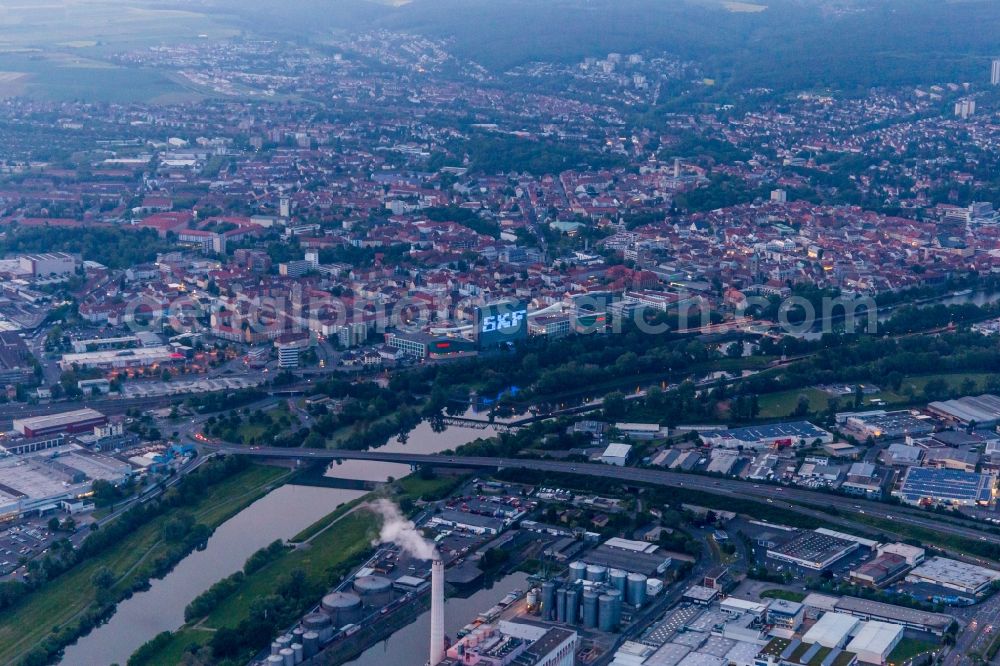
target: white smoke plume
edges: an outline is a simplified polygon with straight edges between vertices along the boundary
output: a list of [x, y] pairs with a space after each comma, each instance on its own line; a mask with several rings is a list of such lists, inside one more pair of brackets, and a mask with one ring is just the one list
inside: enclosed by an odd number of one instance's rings
[[433, 560], [441, 558], [433, 543], [424, 538], [417, 529], [414, 523], [403, 516], [396, 504], [386, 499], [380, 499], [369, 504], [368, 508], [382, 517], [383, 521], [378, 539], [372, 542], [373, 547], [383, 543], [394, 543], [415, 558], [422, 560]]

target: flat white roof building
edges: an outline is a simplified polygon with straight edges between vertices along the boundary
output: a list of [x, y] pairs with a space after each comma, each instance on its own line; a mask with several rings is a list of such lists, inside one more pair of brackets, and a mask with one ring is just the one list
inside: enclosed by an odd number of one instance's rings
[[757, 616], [762, 616], [767, 609], [767, 605], [760, 603], [734, 597], [730, 597], [720, 602], [720, 608], [724, 611], [736, 614], [750, 613]]
[[850, 615], [834, 612], [826, 612], [806, 633], [801, 640], [805, 643], [815, 643], [832, 649], [844, 646], [851, 633], [858, 625], [861, 620]]
[[648, 542], [621, 538], [619, 537], [613, 537], [605, 540], [604, 545], [613, 548], [641, 553], [654, 553], [658, 548], [657, 544]]
[[608, 445], [601, 457], [603, 463], [619, 466], [625, 466], [632, 448], [631, 445], [620, 443], [613, 443]]
[[915, 566], [923, 561], [925, 557], [925, 549], [907, 544], [901, 543], [891, 543], [878, 546], [877, 553], [880, 555], [887, 553], [894, 554], [904, 558], [909, 566]]
[[856, 654], [859, 661], [872, 664], [883, 664], [902, 638], [904, 630], [901, 625], [877, 621], [871, 621], [865, 623], [845, 649]]
[[942, 557], [934, 557], [917, 567], [907, 575], [906, 582], [928, 583], [974, 595], [979, 595], [985, 592], [994, 581], [1000, 580], [1000, 572], [995, 570]]
[[182, 357], [174, 353], [170, 347], [165, 346], [122, 350], [114, 350], [64, 354], [59, 363], [61, 370], [68, 371], [76, 367], [101, 369], [105, 370], [138, 367], [142, 367], [171, 362]]

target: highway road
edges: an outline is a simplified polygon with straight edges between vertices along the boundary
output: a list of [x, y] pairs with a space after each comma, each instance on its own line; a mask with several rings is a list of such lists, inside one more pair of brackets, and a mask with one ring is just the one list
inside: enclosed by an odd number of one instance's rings
[[[945, 535], [1000, 545], [1000, 536], [980, 529], [973, 521], [945, 520], [942, 516], [912, 508], [800, 489], [729, 479], [722, 479], [667, 471], [628, 467], [617, 467], [600, 464], [528, 459], [424, 455], [370, 451], [361, 451], [222, 446], [218, 447], [204, 447], [206, 451], [270, 458], [328, 461], [333, 460], [361, 460], [417, 465], [487, 468], [527, 469], [535, 471], [605, 477], [623, 481], [691, 489], [734, 498], [751, 498], [815, 517], [824, 523], [864, 529], [868, 532], [881, 532], [904, 539], [906, 535], [871, 527], [858, 518], [862, 515], [926, 529]], [[832, 507], [838, 510], [839, 516], [801, 505], [808, 504], [814, 507]], [[962, 556], [966, 560], [984, 561]]]

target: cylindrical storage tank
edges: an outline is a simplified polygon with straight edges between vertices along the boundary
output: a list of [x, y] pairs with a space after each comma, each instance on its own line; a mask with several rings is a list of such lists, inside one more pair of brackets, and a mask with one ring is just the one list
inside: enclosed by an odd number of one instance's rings
[[628, 574], [622, 570], [614, 569], [609, 570], [609, 583], [612, 588], [623, 594], [625, 594], [627, 579]]
[[291, 633], [292, 637], [292, 643], [302, 643], [302, 637], [305, 632], [305, 630], [300, 627], [296, 627]]
[[583, 607], [583, 625], [587, 628], [596, 628], [598, 621], [598, 605], [599, 595], [592, 590], [588, 590], [583, 593], [582, 609]]
[[330, 618], [333, 626], [339, 627], [359, 621], [363, 613], [361, 597], [355, 594], [337, 592], [325, 596], [321, 602], [321, 608]]
[[537, 588], [531, 588], [528, 593], [526, 599], [527, 604], [529, 608], [533, 609], [537, 609], [539, 605], [539, 592]]
[[317, 654], [319, 650], [319, 636], [318, 632], [312, 631], [306, 631], [303, 636], [303, 642], [304, 658], [307, 659], [311, 658]]
[[622, 594], [615, 590], [611, 590], [606, 594], [612, 598], [612, 628], [617, 629], [621, 621], [621, 614], [623, 599]]
[[570, 564], [569, 569], [569, 581], [574, 582], [586, 579], [586, 572], [587, 566], [583, 562], [575, 561]]
[[284, 658], [280, 655], [270, 655], [265, 661], [266, 666], [284, 666]]
[[556, 593], [556, 605], [557, 609], [556, 618], [557, 622], [566, 622], [566, 610], [567, 594], [565, 589], [559, 589]]
[[633, 606], [637, 607], [641, 607], [646, 603], [647, 580], [646, 576], [641, 574], [633, 573], [628, 575], [627, 588], [627, 602]]
[[390, 580], [379, 576], [366, 576], [355, 579], [353, 586], [355, 593], [360, 596], [363, 604], [368, 607], [378, 607], [388, 605], [392, 599], [392, 584]]
[[581, 601], [581, 592], [579, 588], [576, 587], [571, 589], [567, 590], [567, 601], [566, 622], [569, 624], [576, 624], [579, 620], [579, 609]]
[[300, 643], [295, 642], [291, 645], [294, 655], [295, 664], [301, 664], [304, 659], [304, 646]]
[[295, 666], [294, 657], [294, 653], [292, 649], [288, 648], [283, 648], [279, 653], [283, 660], [284, 666]]
[[312, 631], [318, 633], [318, 640], [319, 644], [324, 644], [332, 638], [334, 629], [331, 617], [325, 613], [313, 613], [304, 617], [302, 624], [307, 631]]
[[606, 567], [599, 565], [589, 565], [586, 569], [586, 580], [601, 583], [605, 582], [607, 573]]
[[302, 621], [302, 627], [307, 632], [311, 631], [318, 632], [323, 629], [330, 627], [332, 623], [330, 616], [325, 613], [316, 612], [318, 613], [311, 613], [305, 616]]
[[614, 611], [613, 607], [614, 601], [612, 597], [608, 594], [604, 594], [599, 597], [598, 608], [598, 628], [604, 632], [609, 632], [613, 630], [614, 624]]
[[271, 645], [270, 652], [271, 655], [277, 655], [280, 650], [283, 646], [279, 643], [277, 641], [273, 641]]
[[292, 641], [291, 636], [286, 634], [279, 637], [276, 641], [280, 645], [279, 652], [280, 654], [280, 649], [288, 648]]
[[556, 605], [555, 597], [556, 587], [554, 582], [550, 581], [546, 581], [542, 587], [542, 617], [547, 620], [553, 620], [555, 615]]

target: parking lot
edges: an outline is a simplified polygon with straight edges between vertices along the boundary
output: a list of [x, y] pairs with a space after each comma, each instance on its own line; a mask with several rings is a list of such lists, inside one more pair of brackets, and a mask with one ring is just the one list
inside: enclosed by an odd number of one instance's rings
[[0, 532], [0, 576], [8, 576], [18, 567], [20, 558], [29, 558], [46, 550], [56, 537], [37, 521], [33, 521], [23, 525], [11, 527]]

